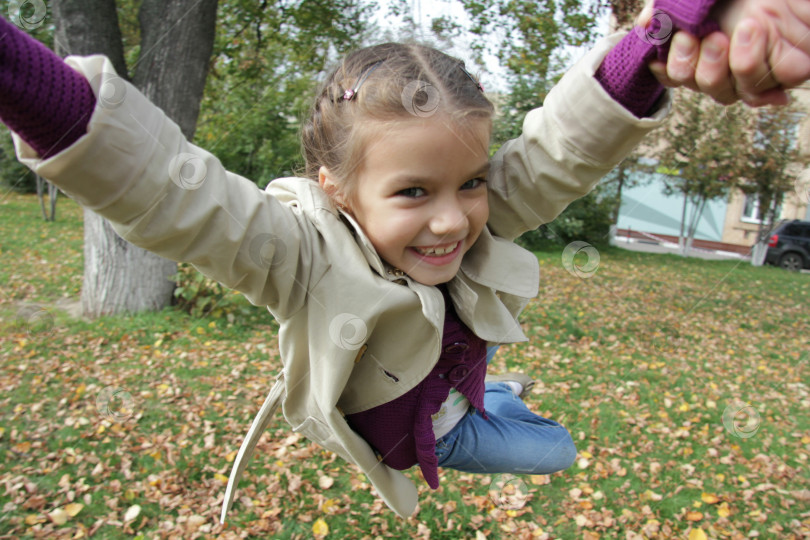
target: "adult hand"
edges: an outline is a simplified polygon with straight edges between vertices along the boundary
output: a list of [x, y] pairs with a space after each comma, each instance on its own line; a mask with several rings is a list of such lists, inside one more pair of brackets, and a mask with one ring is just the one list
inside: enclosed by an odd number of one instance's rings
[[[712, 14], [719, 20], [722, 31], [709, 34], [701, 40], [685, 32], [678, 32], [673, 37], [667, 62], [653, 61], [649, 68], [665, 86], [683, 86], [706, 93], [719, 102], [728, 104], [740, 99], [752, 106], [788, 103], [786, 91], [810, 79], [810, 0], [721, 0]], [[637, 23], [646, 26], [654, 14], [651, 6], [646, 6]]]

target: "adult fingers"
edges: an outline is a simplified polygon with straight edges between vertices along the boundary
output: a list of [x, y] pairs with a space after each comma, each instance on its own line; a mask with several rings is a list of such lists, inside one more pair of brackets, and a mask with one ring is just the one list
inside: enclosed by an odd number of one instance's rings
[[741, 21], [731, 36], [729, 56], [728, 62], [734, 79], [737, 92], [745, 102], [753, 103], [757, 96], [768, 90], [779, 87], [780, 83], [775, 79], [768, 61], [767, 45], [768, 35], [759, 22], [753, 19], [746, 19]]
[[696, 69], [698, 64], [700, 49], [700, 43], [698, 39], [686, 32], [677, 32], [672, 39], [670, 50], [668, 55], [666, 67], [666, 76], [673, 83], [672, 86], [685, 86], [694, 90], [698, 89], [695, 80]]
[[730, 73], [728, 54], [729, 40], [722, 32], [715, 32], [705, 37], [701, 43], [699, 57], [695, 73], [695, 81], [699, 89], [720, 103], [725, 104], [734, 103], [738, 98]]

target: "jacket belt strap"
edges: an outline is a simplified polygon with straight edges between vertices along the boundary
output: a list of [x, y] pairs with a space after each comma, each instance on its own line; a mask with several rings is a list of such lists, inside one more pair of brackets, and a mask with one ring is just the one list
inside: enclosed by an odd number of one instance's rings
[[259, 440], [270, 422], [282, 399], [284, 392], [284, 383], [283, 374], [280, 374], [255, 418], [241, 446], [232, 468], [224, 498], [221, 515], [221, 523], [225, 523], [226, 515], [232, 504], [235, 495], [236, 487], [252, 455]]

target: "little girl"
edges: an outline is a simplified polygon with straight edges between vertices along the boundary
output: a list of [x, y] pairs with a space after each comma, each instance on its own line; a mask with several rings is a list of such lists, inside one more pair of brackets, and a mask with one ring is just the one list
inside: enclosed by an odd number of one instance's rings
[[[223, 506], [223, 521], [250, 454], [279, 404], [291, 428], [360, 467], [389, 506], [404, 517], [416, 509], [417, 489], [400, 471], [418, 464], [430, 488], [439, 487], [438, 466], [483, 473], [502, 472], [544, 474], [568, 468], [577, 454], [569, 432], [559, 424], [531, 413], [522, 400], [532, 381], [519, 373], [486, 378], [487, 346], [527, 340], [516, 318], [539, 287], [537, 258], [511, 242], [518, 235], [549, 221], [614, 167], [667, 114], [668, 96], [646, 65], [656, 57], [665, 60], [667, 43], [649, 39], [656, 26], [602, 43], [564, 77], [539, 109], [526, 116], [521, 137], [505, 144], [491, 160], [488, 154], [493, 108], [480, 85], [461, 62], [427, 46], [382, 44], [350, 54], [328, 78], [303, 129], [305, 177], [277, 179], [262, 193], [251, 182], [223, 169], [217, 158], [186, 141], [177, 126], [130, 85], [114, 107], [97, 98], [108, 84], [122, 84], [104, 57], [60, 59], [8, 23], [0, 20], [0, 116], [15, 134], [19, 159], [84, 205], [106, 217], [127, 240], [169, 258], [193, 263], [199, 270], [268, 309], [280, 323], [279, 344], [283, 368], [251, 428], [236, 459]], [[658, 4], [675, 27], [697, 37], [678, 38], [702, 47], [713, 39], [727, 55], [728, 43], [708, 16], [711, 0], [664, 0]], [[688, 58], [720, 83], [707, 84], [705, 78], [665, 71], [678, 60], [656, 65], [660, 77], [718, 94], [728, 90], [729, 58], [715, 64], [699, 49]], [[731, 71], [748, 95], [761, 89], [732, 66]]]

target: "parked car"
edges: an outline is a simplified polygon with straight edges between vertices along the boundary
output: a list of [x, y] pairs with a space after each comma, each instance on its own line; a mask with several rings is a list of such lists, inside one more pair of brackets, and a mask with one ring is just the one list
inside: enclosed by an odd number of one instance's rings
[[804, 268], [810, 268], [810, 222], [797, 220], [781, 222], [772, 232], [768, 245], [765, 262], [769, 264], [773, 264], [792, 271], [798, 271]]

